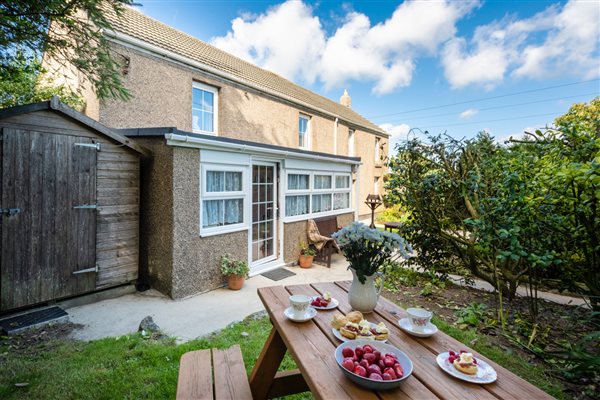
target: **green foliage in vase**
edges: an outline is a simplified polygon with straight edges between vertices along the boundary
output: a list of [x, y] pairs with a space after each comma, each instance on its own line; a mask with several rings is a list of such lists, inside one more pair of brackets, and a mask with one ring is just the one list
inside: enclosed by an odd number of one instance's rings
[[398, 251], [403, 257], [407, 257], [412, 250], [408, 244], [397, 234], [370, 228], [359, 222], [355, 222], [335, 233], [333, 237], [337, 242], [344, 255], [349, 263], [349, 268], [354, 269], [360, 282], [364, 284], [366, 276], [370, 276], [381, 269], [386, 261], [389, 261], [394, 251]]

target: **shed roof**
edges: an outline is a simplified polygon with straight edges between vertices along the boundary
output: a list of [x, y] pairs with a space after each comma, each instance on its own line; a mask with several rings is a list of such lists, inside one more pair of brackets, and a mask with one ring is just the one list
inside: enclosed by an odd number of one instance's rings
[[208, 67], [225, 78], [232, 77], [237, 81], [283, 99], [312, 108], [316, 111], [322, 110], [339, 118], [349, 124], [380, 135], [389, 136], [385, 131], [350, 108], [340, 104], [300, 86], [274, 73], [243, 60], [187, 34], [149, 17], [129, 7], [125, 7], [120, 17], [110, 8], [106, 8], [106, 16], [115, 31], [121, 33], [179, 55]]
[[6, 108], [0, 110], [0, 119], [7, 118], [16, 115], [24, 114], [44, 110], [51, 110], [74, 120], [103, 135], [144, 156], [148, 157], [152, 155], [149, 150], [91, 118], [69, 107], [65, 104], [59, 101], [58, 97], [53, 97], [51, 100]]

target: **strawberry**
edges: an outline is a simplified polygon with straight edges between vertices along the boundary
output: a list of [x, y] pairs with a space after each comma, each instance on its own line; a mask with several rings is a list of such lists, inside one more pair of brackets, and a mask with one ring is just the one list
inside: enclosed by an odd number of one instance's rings
[[385, 381], [389, 380], [393, 380], [393, 379], [389, 373], [383, 373], [382, 376], [383, 380]]
[[355, 368], [352, 358], [345, 358], [342, 363], [342, 366], [349, 371], [353, 371]]
[[379, 359], [378, 362], [379, 367], [383, 370], [386, 367], [384, 362], [383, 359]]
[[364, 353], [363, 349], [360, 346], [355, 348], [355, 353], [357, 357], [361, 358]]
[[363, 360], [367, 360], [369, 364], [373, 364], [376, 362], [376, 358], [374, 354], [372, 353], [365, 353], [363, 357]]
[[387, 373], [393, 380], [397, 379], [397, 376], [393, 368], [386, 368], [385, 370], [384, 368], [384, 373]]
[[369, 365], [368, 361], [366, 359], [362, 359], [359, 363], [361, 366], [365, 368], [365, 370], [368, 369]]
[[402, 377], [404, 373], [402, 368], [400, 364], [398, 363], [397, 362], [394, 366], [394, 370], [398, 378], [400, 378]]
[[375, 373], [371, 373], [369, 376], [369, 379], [373, 380], [377, 380], [379, 381], [383, 380], [382, 376], [379, 374]]
[[386, 367], [393, 367], [396, 362], [393, 358], [386, 355], [384, 358], [384, 363]]
[[450, 350], [449, 353], [450, 356], [455, 356], [456, 354], [454, 351]]
[[355, 367], [353, 372], [357, 375], [364, 377], [366, 377], [367, 376], [367, 372], [365, 368], [362, 366], [360, 365]]
[[381, 352], [377, 351], [374, 351], [373, 353], [375, 356], [376, 361], [380, 360], [381, 358]]
[[353, 349], [349, 347], [346, 347], [342, 349], [342, 353], [343, 357], [354, 357], [354, 353]]
[[370, 373], [376, 373], [381, 374], [382, 372], [379, 366], [375, 364], [371, 364], [373, 365], [369, 365], [368, 369], [366, 370]]
[[373, 353], [374, 350], [373, 349], [370, 345], [364, 345], [363, 348], [364, 353]]

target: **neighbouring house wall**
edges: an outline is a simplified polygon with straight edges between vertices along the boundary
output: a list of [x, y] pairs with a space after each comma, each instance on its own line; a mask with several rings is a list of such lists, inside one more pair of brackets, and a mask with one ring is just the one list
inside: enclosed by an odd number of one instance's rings
[[49, 110], [43, 110], [30, 113], [17, 115], [0, 120], [0, 127], [23, 129], [51, 134], [89, 137], [101, 145], [97, 155], [96, 197], [97, 201], [96, 234], [96, 263], [98, 267], [96, 278], [96, 290], [135, 281], [138, 277], [139, 251], [139, 204], [140, 160], [138, 154], [105, 136], [75, 121]]
[[[300, 250], [300, 243], [308, 243], [307, 232], [307, 220], [304, 220], [295, 222], [284, 223], [284, 263], [293, 263], [297, 262]], [[338, 214], [337, 219], [338, 226], [343, 227], [349, 225], [354, 219], [354, 213]]]
[[165, 144], [164, 138], [136, 138], [136, 141], [153, 151], [153, 158], [144, 161], [142, 165], [141, 194], [141, 216], [140, 279], [165, 294], [171, 294], [173, 259], [173, 149]]
[[382, 196], [384, 192], [383, 185], [383, 175], [387, 169], [383, 164], [381, 157], [387, 157], [388, 153], [388, 139], [382, 137], [379, 142], [384, 147], [379, 151], [380, 156], [379, 160], [375, 160], [376, 136], [356, 129], [355, 136], [355, 151], [357, 155], [361, 157], [362, 165], [360, 166], [359, 183], [360, 190], [359, 207], [358, 213], [360, 218], [370, 216], [371, 211], [365, 203], [367, 195], [374, 194], [374, 179], [378, 177], [378, 193]]
[[248, 242], [247, 231], [243, 231], [206, 237], [200, 237], [199, 232], [200, 188], [199, 184], [200, 158], [200, 152], [196, 149], [180, 147], [173, 147], [173, 180], [172, 184], [173, 202], [173, 264], [171, 296], [176, 299], [211, 290], [223, 285], [224, 279], [221, 274], [219, 261], [221, 256], [229, 252], [235, 259], [247, 261], [248, 256]]

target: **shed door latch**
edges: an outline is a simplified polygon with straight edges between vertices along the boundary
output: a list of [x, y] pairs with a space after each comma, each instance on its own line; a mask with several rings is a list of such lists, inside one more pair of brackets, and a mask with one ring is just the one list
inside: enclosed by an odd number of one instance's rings
[[85, 204], [83, 205], [78, 205], [71, 207], [74, 209], [97, 209], [97, 205], [95, 204]]
[[93, 148], [97, 150], [98, 151], [100, 151], [100, 143], [75, 143], [74, 145], [76, 146]]
[[79, 270], [72, 272], [73, 275], [88, 273], [97, 273], [98, 271], [98, 266], [96, 265], [95, 267]]

